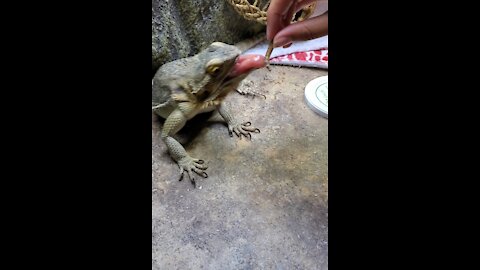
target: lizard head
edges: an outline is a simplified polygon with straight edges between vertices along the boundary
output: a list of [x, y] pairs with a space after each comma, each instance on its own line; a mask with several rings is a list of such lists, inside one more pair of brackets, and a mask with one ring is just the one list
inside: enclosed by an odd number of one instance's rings
[[191, 93], [201, 100], [213, 100], [222, 92], [234, 89], [253, 69], [262, 67], [265, 65], [263, 56], [257, 55], [250, 55], [240, 56], [241, 52], [237, 47], [219, 42], [214, 42], [201, 52], [198, 55], [200, 66], [202, 76], [199, 86]]

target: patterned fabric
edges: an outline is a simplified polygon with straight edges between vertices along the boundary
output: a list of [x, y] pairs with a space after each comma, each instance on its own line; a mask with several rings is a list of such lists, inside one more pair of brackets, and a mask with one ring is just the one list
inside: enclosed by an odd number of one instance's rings
[[286, 65], [299, 66], [304, 66], [321, 68], [328, 69], [328, 48], [321, 48], [317, 50], [297, 52], [285, 55], [275, 57], [270, 59], [270, 64]]

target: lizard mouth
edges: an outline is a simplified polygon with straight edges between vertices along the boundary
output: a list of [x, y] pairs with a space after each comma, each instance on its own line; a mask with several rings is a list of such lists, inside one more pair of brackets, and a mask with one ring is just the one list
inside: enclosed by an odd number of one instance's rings
[[262, 55], [240, 55], [236, 60], [235, 64], [229, 74], [228, 74], [226, 79], [228, 80], [249, 72], [255, 69], [261, 68], [265, 66], [266, 65], [264, 56]]
[[229, 72], [224, 78], [220, 85], [215, 92], [211, 94], [207, 101], [215, 99], [220, 93], [224, 89], [231, 90], [229, 86], [237, 87], [236, 83], [237, 84], [246, 76], [247, 76], [250, 71], [266, 66], [265, 57], [261, 55], [241, 55], [236, 58], [235, 63]]

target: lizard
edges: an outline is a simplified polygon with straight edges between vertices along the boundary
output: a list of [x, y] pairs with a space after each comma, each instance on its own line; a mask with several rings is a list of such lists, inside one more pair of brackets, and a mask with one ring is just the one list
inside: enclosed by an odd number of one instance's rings
[[166, 145], [170, 155], [177, 164], [180, 170], [180, 181], [183, 179], [185, 172], [195, 188], [195, 180], [194, 173], [205, 178], [209, 177], [205, 171], [207, 167], [204, 160], [191, 157], [180, 143], [174, 138], [175, 134], [183, 128], [187, 121], [199, 114], [216, 110], [226, 122], [230, 136], [235, 133], [240, 139], [242, 135], [251, 140], [251, 133], [260, 133], [260, 129], [252, 127], [250, 122], [238, 122], [228, 108], [222, 101], [232, 90], [236, 89], [243, 79], [247, 77], [249, 73], [255, 69], [264, 67], [266, 63], [264, 57], [260, 55], [241, 55], [241, 50], [235, 46], [219, 42], [214, 42], [194, 56], [179, 59], [162, 65], [157, 71], [152, 81], [152, 112], [165, 119], [161, 134], [161, 139]]

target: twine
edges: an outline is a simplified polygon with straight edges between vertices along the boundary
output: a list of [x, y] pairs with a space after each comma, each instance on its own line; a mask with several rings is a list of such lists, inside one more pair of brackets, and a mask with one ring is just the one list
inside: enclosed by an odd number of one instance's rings
[[[267, 10], [271, 0], [269, 0], [267, 2], [262, 9], [257, 5], [259, 5], [258, 0], [255, 0], [253, 4], [251, 4], [246, 0], [225, 0], [231, 4], [236, 11], [244, 18], [248, 20], [255, 21], [262, 24], [266, 25], [267, 19]], [[316, 1], [302, 9], [301, 14], [298, 19], [295, 20], [295, 15], [292, 19], [292, 22], [297, 21], [302, 21], [308, 18], [312, 15], [314, 11], [316, 6]]]

